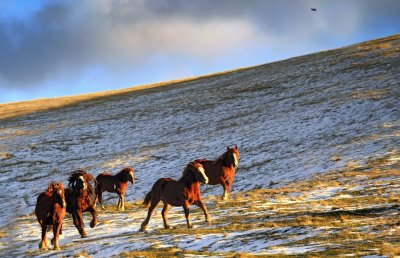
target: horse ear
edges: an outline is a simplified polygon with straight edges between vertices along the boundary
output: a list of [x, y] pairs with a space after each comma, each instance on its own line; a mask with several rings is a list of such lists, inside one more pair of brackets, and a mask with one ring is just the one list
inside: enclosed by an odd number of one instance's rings
[[236, 151], [238, 149], [236, 144], [235, 147]]
[[230, 149], [230, 147], [228, 145], [227, 148], [228, 152]]

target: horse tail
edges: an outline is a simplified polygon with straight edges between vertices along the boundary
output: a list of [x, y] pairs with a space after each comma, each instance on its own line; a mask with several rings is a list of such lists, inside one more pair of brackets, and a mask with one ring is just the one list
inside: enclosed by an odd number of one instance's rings
[[101, 174], [96, 177], [95, 190], [95, 194], [97, 195], [99, 191], [100, 193], [102, 186]]
[[144, 199], [143, 204], [143, 205], [148, 206], [150, 204], [151, 200], [151, 195], [152, 191], [151, 191], [147, 193]]
[[143, 204], [147, 206], [151, 201], [152, 199], [157, 201], [157, 202], [162, 199], [162, 193], [165, 185], [168, 181], [170, 179], [161, 178], [153, 185], [151, 190], [145, 197]]

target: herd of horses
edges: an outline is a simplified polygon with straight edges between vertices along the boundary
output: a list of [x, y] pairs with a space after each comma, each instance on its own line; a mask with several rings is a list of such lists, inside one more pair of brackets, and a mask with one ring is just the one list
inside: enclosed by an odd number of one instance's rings
[[[72, 215], [73, 222], [82, 238], [87, 237], [82, 216], [83, 212], [90, 212], [92, 216], [90, 227], [95, 227], [97, 222], [96, 202], [100, 203], [102, 209], [104, 209], [102, 192], [118, 193], [119, 199], [117, 206], [120, 211], [124, 211], [124, 195], [128, 186], [129, 182], [133, 183], [135, 179], [133, 166], [122, 169], [117, 175], [111, 175], [107, 173], [102, 173], [95, 178], [84, 170], [79, 170], [72, 172], [68, 180], [68, 186], [66, 190], [61, 182], [52, 182], [48, 185], [47, 190], [38, 196], [35, 210], [35, 214], [42, 230], [41, 241], [39, 245], [39, 249], [47, 249], [47, 243], [46, 232], [53, 230], [53, 238], [51, 242], [55, 251], [60, 249], [58, 242], [59, 236], [62, 232], [63, 220], [67, 212]], [[165, 229], [171, 229], [166, 216], [170, 206], [179, 206], [183, 207], [188, 229], [192, 227], [190, 220], [189, 206], [193, 204], [201, 208], [204, 213], [206, 222], [211, 222], [207, 209], [201, 198], [200, 189], [200, 184], [216, 185], [221, 184], [224, 190], [222, 197], [225, 201], [228, 197], [230, 189], [239, 163], [239, 151], [237, 146], [229, 147], [217, 160], [197, 159], [188, 163], [184, 169], [181, 177], [177, 180], [170, 178], [160, 178], [153, 185], [151, 189], [146, 195], [143, 202], [145, 206], [149, 207], [147, 216], [141, 224], [141, 232], [146, 229], [153, 211], [161, 200], [164, 205], [161, 213]]]

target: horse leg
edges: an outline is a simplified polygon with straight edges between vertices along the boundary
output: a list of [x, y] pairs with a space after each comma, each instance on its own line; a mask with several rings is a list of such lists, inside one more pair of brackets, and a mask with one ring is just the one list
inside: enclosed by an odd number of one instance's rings
[[105, 210], [105, 208], [103, 204], [102, 193], [102, 191], [99, 191], [98, 194], [98, 199], [101, 206], [101, 209]]
[[186, 200], [183, 206], [184, 211], [187, 223], [187, 227], [190, 228], [192, 228], [193, 227], [190, 221], [189, 203]]
[[124, 195], [121, 195], [120, 199], [121, 197], [121, 211], [124, 211]]
[[224, 190], [224, 192], [222, 196], [223, 201], [224, 200], [228, 200], [229, 196], [230, 185], [232, 181], [233, 180], [228, 179], [226, 180], [220, 180], [222, 181], [222, 185]]
[[39, 245], [39, 248], [43, 250], [47, 248], [47, 242], [46, 244], [47, 240], [46, 237], [47, 229], [47, 225], [43, 224], [40, 226], [42, 226], [42, 230], [41, 241]]
[[98, 193], [96, 188], [95, 195], [93, 203], [93, 206], [96, 207], [97, 205], [98, 197]]
[[93, 228], [96, 226], [97, 222], [97, 213], [94, 207], [93, 206], [93, 205], [89, 206], [85, 211], [89, 211], [92, 215], [92, 219], [90, 223], [90, 227]]
[[63, 223], [55, 223], [53, 226], [53, 237], [52, 242], [51, 240], [53, 247], [54, 245], [54, 250], [60, 250], [59, 243], [58, 244], [59, 234], [61, 230], [62, 224]]
[[203, 201], [200, 198], [200, 200], [194, 203], [194, 204], [202, 209], [204, 213], [205, 217], [205, 222], [210, 223], [211, 223], [211, 219], [208, 212], [206, 207]]
[[164, 228], [167, 229], [171, 229], [172, 227], [168, 224], [168, 220], [166, 216], [170, 207], [170, 205], [168, 203], [164, 202], [164, 206], [161, 213], [162, 215], [163, 220], [164, 224]]
[[147, 216], [143, 222], [142, 222], [140, 231], [142, 231], [146, 230], [147, 227], [151, 216], [153, 211], [156, 207], [159, 201], [159, 199], [157, 202], [153, 202], [153, 201], [152, 199], [151, 204], [149, 208]]
[[223, 188], [224, 188], [224, 192], [222, 196], [222, 200], [227, 200], [228, 198], [228, 192], [226, 187], [224, 183]]
[[83, 238], [87, 237], [87, 234], [84, 228], [84, 224], [82, 215], [82, 211], [77, 211], [75, 212], [76, 220], [76, 225], [75, 225], [77, 228], [81, 236], [81, 238]]
[[122, 194], [118, 194], [119, 198], [118, 205], [117, 204], [118, 210], [123, 211], [124, 211], [124, 196]]

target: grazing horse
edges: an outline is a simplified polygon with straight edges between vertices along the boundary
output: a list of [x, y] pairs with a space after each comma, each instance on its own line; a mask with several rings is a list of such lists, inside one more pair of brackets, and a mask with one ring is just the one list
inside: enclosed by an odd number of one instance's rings
[[71, 174], [68, 180], [69, 182], [69, 187], [66, 191], [67, 211], [68, 213], [72, 214], [74, 224], [78, 230], [82, 238], [87, 237], [87, 233], [84, 229], [84, 224], [82, 214], [84, 212], [90, 212], [92, 215], [92, 219], [90, 223], [90, 227], [92, 228], [96, 226], [96, 219], [97, 213], [93, 205], [95, 198], [95, 191], [89, 181], [94, 181], [96, 185], [97, 182], [92, 175], [83, 170], [77, 170]]
[[206, 207], [201, 198], [200, 193], [200, 182], [206, 184], [208, 183], [208, 179], [201, 164], [194, 162], [190, 162], [183, 171], [182, 177], [177, 181], [170, 178], [162, 178], [156, 181], [151, 190], [145, 197], [143, 204], [146, 205], [150, 204], [147, 216], [141, 225], [141, 232], [146, 229], [153, 211], [161, 199], [164, 204], [162, 211], [162, 216], [164, 224], [164, 228], [167, 229], [173, 228], [168, 223], [166, 215], [170, 206], [183, 206], [188, 228], [192, 228], [192, 225], [190, 221], [189, 209], [189, 205], [193, 204], [201, 208], [204, 212], [206, 223], [211, 221]]
[[48, 185], [47, 191], [43, 192], [38, 196], [36, 205], [35, 210], [35, 214], [40, 225], [42, 230], [41, 241], [39, 245], [39, 249], [46, 249], [47, 245], [47, 241], [46, 236], [47, 229], [53, 229], [53, 238], [51, 242], [54, 247], [54, 250], [60, 250], [59, 243], [58, 245], [59, 234], [61, 234], [61, 230], [63, 222], [66, 212], [66, 203], [65, 198], [64, 187], [62, 183], [53, 182]]
[[133, 185], [135, 179], [134, 175], [134, 171], [133, 167], [128, 167], [123, 169], [119, 173], [115, 175], [111, 175], [107, 173], [102, 173], [96, 177], [98, 183], [96, 189], [96, 198], [95, 205], [98, 197], [102, 209], [105, 209], [103, 205], [102, 194], [103, 192], [118, 193], [119, 199], [117, 206], [119, 210], [124, 211], [124, 195], [130, 181]]
[[235, 174], [235, 170], [238, 166], [239, 162], [239, 151], [236, 145], [233, 148], [227, 147], [227, 151], [221, 155], [218, 159], [214, 160], [198, 159], [194, 161], [200, 163], [203, 165], [206, 174], [209, 179], [209, 185], [215, 185], [220, 184], [223, 186], [224, 192], [222, 196], [223, 200], [227, 200], [229, 195], [230, 188], [232, 184]]

